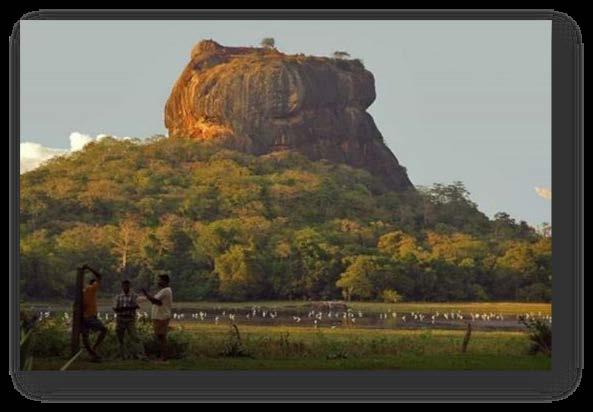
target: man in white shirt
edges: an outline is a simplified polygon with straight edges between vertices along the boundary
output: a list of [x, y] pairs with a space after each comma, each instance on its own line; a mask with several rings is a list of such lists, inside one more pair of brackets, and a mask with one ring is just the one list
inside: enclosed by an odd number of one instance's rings
[[152, 318], [154, 332], [159, 342], [159, 360], [165, 360], [166, 347], [167, 343], [167, 335], [169, 323], [171, 317], [172, 303], [173, 298], [172, 294], [172, 290], [170, 286], [170, 279], [168, 275], [159, 275], [158, 280], [158, 285], [160, 289], [154, 296], [149, 294], [146, 289], [142, 289], [142, 292], [152, 304], [151, 313], [151, 320]]

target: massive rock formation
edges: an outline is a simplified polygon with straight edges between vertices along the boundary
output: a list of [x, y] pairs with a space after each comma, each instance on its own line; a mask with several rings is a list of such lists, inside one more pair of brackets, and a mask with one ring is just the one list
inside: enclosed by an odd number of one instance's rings
[[298, 55], [286, 55], [274, 49], [224, 47], [210, 39], [197, 44], [191, 52], [191, 59], [174, 86], [165, 108], [165, 123], [171, 138], [212, 139], [230, 148], [258, 155], [281, 150], [295, 150], [314, 160], [323, 159], [365, 169], [381, 178], [388, 189], [400, 191], [413, 187], [406, 172], [386, 145], [371, 116], [366, 111], [376, 97], [373, 76], [360, 61]]

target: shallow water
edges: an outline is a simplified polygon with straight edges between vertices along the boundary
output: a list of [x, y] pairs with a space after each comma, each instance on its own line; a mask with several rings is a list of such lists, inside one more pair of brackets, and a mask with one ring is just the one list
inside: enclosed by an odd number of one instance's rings
[[[366, 314], [348, 310], [336, 310], [290, 309], [285, 308], [279, 309], [256, 307], [250, 310], [246, 309], [235, 310], [216, 307], [207, 308], [196, 305], [195, 308], [174, 308], [173, 321], [195, 322], [207, 324], [225, 324], [230, 322], [241, 325], [340, 328], [350, 327], [372, 329], [439, 329], [462, 330], [466, 329], [469, 322], [473, 330], [501, 331], [526, 330], [525, 326], [519, 322], [518, 315], [507, 315], [503, 317], [496, 314], [483, 314], [486, 318], [472, 319], [471, 314], [457, 312], [452, 316], [449, 312], [446, 319], [444, 314], [412, 312], [395, 313], [391, 312], [381, 314], [373, 313]], [[42, 312], [49, 312], [51, 317], [64, 317], [65, 308], [58, 308], [51, 305], [36, 305], [35, 309]], [[104, 320], [113, 319], [113, 314], [108, 306], [99, 306], [99, 317]], [[149, 313], [140, 309], [139, 314], [147, 318]], [[532, 317], [538, 317], [538, 314], [531, 314]]]

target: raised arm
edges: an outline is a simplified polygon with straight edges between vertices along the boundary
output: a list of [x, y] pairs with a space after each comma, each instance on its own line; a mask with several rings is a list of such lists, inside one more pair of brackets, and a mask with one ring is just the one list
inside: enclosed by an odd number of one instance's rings
[[85, 265], [81, 268], [86, 269], [93, 273], [97, 280], [97, 281], [101, 281], [103, 275], [95, 270], [89, 266], [85, 264]]
[[146, 290], [147, 289], [142, 289], [141, 291], [144, 296], [153, 304], [160, 306], [162, 305], [162, 301], [154, 296], [149, 294]]

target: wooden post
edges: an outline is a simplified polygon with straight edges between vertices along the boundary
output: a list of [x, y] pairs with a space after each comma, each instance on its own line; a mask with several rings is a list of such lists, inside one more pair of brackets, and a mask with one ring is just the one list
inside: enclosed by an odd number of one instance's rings
[[75, 282], [75, 290], [72, 317], [71, 347], [71, 355], [73, 356], [79, 352], [80, 344], [80, 336], [81, 332], [83, 315], [82, 300], [82, 295], [84, 279], [84, 269], [78, 267]]
[[462, 353], [466, 353], [467, 347], [470, 340], [472, 328], [471, 325], [472, 324], [468, 322], [467, 324], [467, 328], [462, 345], [461, 351]]

